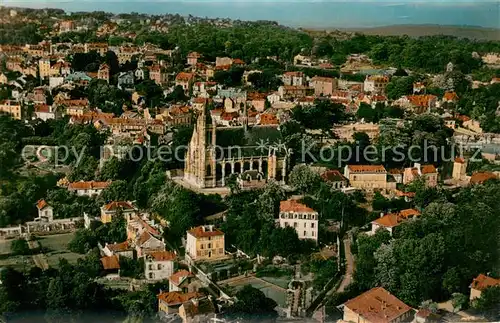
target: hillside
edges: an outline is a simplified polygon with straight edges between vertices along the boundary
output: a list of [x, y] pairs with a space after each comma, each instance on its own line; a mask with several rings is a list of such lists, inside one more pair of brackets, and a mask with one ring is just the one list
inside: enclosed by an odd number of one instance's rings
[[462, 38], [466, 38], [482, 40], [493, 40], [500, 41], [500, 29], [487, 28], [472, 26], [456, 26], [434, 25], [393, 25], [391, 26], [387, 26], [367, 28], [341, 29], [342, 31], [353, 32], [359, 32], [370, 35], [394, 36], [405, 35], [412, 37], [435, 35], [440, 35], [438, 34], [454, 36]]

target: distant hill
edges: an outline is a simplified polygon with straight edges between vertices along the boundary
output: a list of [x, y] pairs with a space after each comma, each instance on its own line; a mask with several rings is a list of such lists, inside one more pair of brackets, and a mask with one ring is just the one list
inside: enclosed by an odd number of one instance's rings
[[462, 38], [466, 38], [482, 40], [491, 40], [500, 41], [500, 29], [478, 27], [474, 26], [459, 26], [437, 25], [393, 25], [389, 26], [365, 28], [340, 29], [341, 31], [352, 32], [358, 32], [370, 35], [395, 36], [407, 35], [413, 37], [435, 35], [448, 35]]

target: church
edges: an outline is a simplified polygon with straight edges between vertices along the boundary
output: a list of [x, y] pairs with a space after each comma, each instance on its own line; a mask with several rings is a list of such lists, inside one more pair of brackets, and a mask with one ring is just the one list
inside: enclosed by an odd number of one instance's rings
[[265, 185], [270, 178], [284, 184], [287, 174], [287, 150], [281, 142], [281, 134], [277, 125], [259, 125], [249, 126], [245, 110], [242, 125], [236, 126], [220, 126], [213, 121], [209, 110], [205, 107], [198, 115], [191, 140], [186, 153], [184, 172], [184, 181], [199, 188], [208, 188], [225, 187], [228, 183], [229, 178], [234, 174], [239, 185], [244, 188], [259, 187]]

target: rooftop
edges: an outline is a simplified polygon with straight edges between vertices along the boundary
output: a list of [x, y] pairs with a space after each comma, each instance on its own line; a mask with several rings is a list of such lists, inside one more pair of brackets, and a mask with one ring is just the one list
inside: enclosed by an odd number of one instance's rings
[[378, 323], [391, 322], [406, 313], [412, 310], [412, 308], [401, 301], [382, 287], [376, 287], [350, 300], [343, 305], [362, 317], [364, 320]]
[[151, 252], [147, 254], [147, 257], [152, 259], [156, 261], [170, 261], [175, 259], [176, 258], [176, 254], [172, 252], [168, 251], [157, 251], [155, 252]]
[[347, 165], [348, 168], [351, 173], [386, 173], [386, 168], [382, 165]]
[[483, 290], [489, 287], [498, 286], [500, 286], [500, 279], [498, 279], [484, 275], [485, 274], [479, 274], [473, 281], [470, 287], [474, 289], [482, 291]]
[[281, 201], [280, 204], [280, 212], [301, 212], [312, 213], [316, 213], [316, 211], [302, 203], [301, 203], [296, 200], [290, 199], [291, 200]]
[[197, 298], [203, 296], [202, 294], [195, 292], [190, 293], [170, 292], [165, 292], [167, 293], [162, 293], [158, 295], [158, 299], [166, 303], [170, 306], [176, 305], [180, 305], [194, 298]]
[[209, 226], [200, 226], [193, 228], [192, 229], [188, 231], [188, 233], [197, 238], [206, 237], [219, 236], [223, 236], [224, 234], [223, 232], [212, 226], [208, 225]]
[[114, 256], [104, 257], [103, 257], [100, 259], [104, 269], [107, 270], [111, 270], [120, 269], [119, 260], [118, 256], [116, 255], [112, 255]]

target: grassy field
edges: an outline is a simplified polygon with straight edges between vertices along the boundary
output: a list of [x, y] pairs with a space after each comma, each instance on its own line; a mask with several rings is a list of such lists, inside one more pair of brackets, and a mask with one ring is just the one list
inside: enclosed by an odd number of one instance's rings
[[40, 237], [38, 238], [41, 245], [47, 258], [50, 267], [57, 267], [60, 258], [66, 259], [70, 263], [75, 264], [80, 257], [81, 259], [84, 255], [77, 254], [72, 252], [68, 250], [68, 244], [72, 239], [75, 233], [70, 233], [66, 234], [62, 234], [49, 236]]
[[34, 266], [31, 256], [18, 256], [10, 255], [10, 248], [12, 240], [0, 240], [0, 268], [3, 267], [10, 266], [18, 270], [22, 270], [29, 267]]

